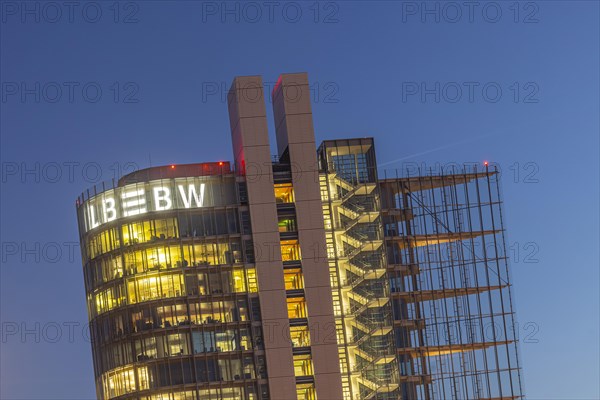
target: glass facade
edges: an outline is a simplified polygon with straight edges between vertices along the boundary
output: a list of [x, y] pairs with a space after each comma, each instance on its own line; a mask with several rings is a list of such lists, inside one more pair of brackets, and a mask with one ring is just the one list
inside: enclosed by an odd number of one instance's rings
[[[240, 209], [235, 178], [231, 172], [221, 170], [218, 175], [197, 177], [177, 177], [155, 181], [137, 182], [80, 198], [77, 207], [79, 218], [85, 281], [98, 394], [99, 399], [125, 398], [186, 400], [209, 399], [262, 399], [268, 394], [261, 383], [266, 377], [264, 357], [254, 352], [261, 348], [262, 332], [260, 326], [253, 326], [250, 308], [258, 292], [255, 267], [246, 260], [240, 221]], [[131, 213], [131, 186], [136, 188], [137, 212]], [[289, 246], [290, 260], [299, 258], [292, 242]], [[290, 284], [301, 285], [296, 273], [290, 277]], [[144, 201], [146, 210], [138, 209]], [[179, 199], [172, 194], [180, 191]], [[293, 337], [303, 337], [300, 332]]]

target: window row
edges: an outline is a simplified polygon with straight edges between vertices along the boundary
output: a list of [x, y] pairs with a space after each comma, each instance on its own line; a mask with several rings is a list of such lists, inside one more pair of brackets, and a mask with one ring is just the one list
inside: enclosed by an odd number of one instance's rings
[[[191, 390], [179, 392], [170, 391], [164, 393], [138, 397], [141, 400], [221, 400], [225, 399], [238, 400], [258, 400], [258, 390], [255, 386], [257, 384], [247, 384], [242, 387], [231, 387], [204, 389], [200, 389], [196, 392]], [[265, 384], [260, 391], [264, 394], [259, 398], [268, 398], [268, 390]], [[316, 400], [314, 398], [306, 399], [307, 400]]]
[[205, 302], [193, 302], [189, 304], [167, 304], [141, 305], [93, 320], [90, 325], [91, 336], [95, 343], [102, 345], [116, 339], [122, 339], [128, 334], [150, 331], [157, 329], [176, 327], [183, 327], [193, 325], [204, 326], [208, 329], [214, 324], [224, 322], [244, 322], [249, 321], [248, 303], [246, 299]]
[[235, 268], [237, 269], [202, 272], [197, 274], [167, 273], [151, 273], [127, 279], [125, 283], [117, 283], [105, 289], [88, 295], [89, 316], [92, 318], [121, 306], [135, 304], [158, 299], [178, 297], [189, 295], [218, 295], [253, 292], [258, 291], [255, 269], [249, 269]]
[[152, 337], [138, 338], [132, 341], [123, 341], [102, 346], [96, 354], [100, 357], [101, 367], [100, 371], [105, 371], [136, 362], [179, 356], [185, 356], [193, 354], [242, 351], [252, 349], [252, 341], [249, 329], [242, 328], [240, 329], [226, 329], [198, 331], [190, 331], [161, 334]]
[[175, 268], [238, 264], [243, 262], [240, 240], [233, 239], [229, 241], [163, 246], [156, 246], [148, 249], [126, 252], [122, 255], [116, 255], [101, 258], [91, 261], [85, 269], [85, 277], [88, 290], [115, 279], [121, 278], [125, 275], [135, 275], [151, 271], [166, 270]]
[[165, 239], [170, 239], [179, 237], [178, 223], [176, 218], [169, 218], [167, 219], [157, 219], [141, 221], [123, 225], [119, 228], [111, 228], [101, 232], [91, 237], [88, 241], [86, 248], [87, 258], [92, 259], [107, 252], [126, 246]]
[[226, 294], [250, 292], [258, 292], [255, 268], [251, 268], [246, 270], [242, 268], [236, 268], [231, 270], [213, 270], [199, 273], [194, 275], [186, 274], [186, 286], [188, 289], [188, 294], [195, 295], [209, 295]]
[[266, 379], [266, 372], [263, 367], [259, 367], [259, 371], [255, 370], [254, 362], [252, 355], [242, 358], [196, 359], [186, 359], [174, 360], [152, 365], [137, 366], [130, 366], [114, 369], [103, 374], [100, 379], [104, 398], [109, 399], [148, 389], [157, 389], [176, 385], [230, 381], [241, 381], [251, 379], [256, 379], [257, 375], [263, 375]]
[[161, 219], [140, 221], [128, 224], [122, 225], [121, 230], [123, 241], [123, 245], [127, 246], [142, 243], [159, 240], [160, 239], [170, 239], [179, 237], [178, 223], [176, 218], [170, 218], [166, 219]]
[[237, 209], [233, 209], [219, 210], [209, 209], [191, 214], [182, 214], [177, 217], [142, 220], [105, 230], [89, 238], [85, 247], [87, 259], [92, 259], [107, 252], [126, 246], [182, 237], [200, 237], [241, 233]]

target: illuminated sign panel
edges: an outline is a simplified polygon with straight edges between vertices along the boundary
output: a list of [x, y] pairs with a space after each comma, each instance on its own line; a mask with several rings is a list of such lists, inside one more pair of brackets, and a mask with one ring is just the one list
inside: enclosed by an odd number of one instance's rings
[[229, 182], [202, 177], [193, 177], [191, 178], [180, 178], [137, 183], [109, 190], [91, 198], [82, 205], [81, 210], [86, 232], [116, 219], [145, 214], [149, 212], [179, 209], [189, 209], [230, 204], [235, 202], [234, 186]]

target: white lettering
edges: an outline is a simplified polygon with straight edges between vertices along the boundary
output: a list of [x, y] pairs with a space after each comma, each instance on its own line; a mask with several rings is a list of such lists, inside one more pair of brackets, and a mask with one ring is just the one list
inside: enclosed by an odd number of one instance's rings
[[116, 203], [114, 198], [105, 198], [103, 202], [103, 211], [105, 222], [109, 222], [115, 220], [117, 217], [117, 213], [115, 207], [115, 203]]
[[[170, 196], [171, 195], [169, 187], [153, 187], [155, 209], [156, 211], [167, 210], [171, 209], [172, 203]], [[162, 201], [164, 204], [160, 205]]]
[[202, 207], [203, 203], [204, 190], [205, 184], [201, 183], [200, 186], [200, 194], [198, 195], [196, 191], [196, 187], [192, 184], [188, 185], [188, 196], [186, 197], [185, 191], [183, 185], [177, 185], [185, 208], [189, 208], [193, 205], [191, 203], [193, 198], [196, 204], [196, 207]]
[[100, 224], [101, 223], [96, 220], [95, 212], [95, 208], [93, 204], [90, 204], [88, 207], [89, 212], [90, 228], [91, 229], [98, 227]]
[[142, 185], [133, 185], [104, 192], [104, 193], [83, 206], [83, 216], [86, 232], [120, 218], [144, 214], [150, 211], [163, 211], [178, 208], [190, 209], [204, 206], [205, 183], [185, 183], [178, 185], [175, 191], [172, 186], [162, 184], [157, 180], [154, 187], [153, 182]]
[[145, 197], [145, 193], [144, 189], [140, 189], [127, 192], [124, 192], [121, 196], [124, 201], [122, 205], [123, 209], [123, 214], [125, 217], [129, 216], [142, 214], [148, 212], [145, 206], [146, 202]]

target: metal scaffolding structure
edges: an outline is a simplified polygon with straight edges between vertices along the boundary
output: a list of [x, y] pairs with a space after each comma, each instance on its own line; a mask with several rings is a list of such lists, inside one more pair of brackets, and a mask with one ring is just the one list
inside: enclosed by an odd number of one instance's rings
[[345, 399], [458, 399], [517, 399], [523, 397], [510, 280], [506, 250], [498, 173], [485, 167], [403, 176], [386, 172], [378, 178], [372, 139], [324, 141], [319, 149], [320, 177], [327, 246], [338, 332], [338, 340]]
[[523, 396], [518, 355], [517, 336], [505, 240], [498, 172], [485, 166], [482, 170], [475, 167], [414, 176], [384, 173], [384, 177], [379, 180], [388, 264], [387, 272], [390, 284], [394, 318], [394, 329], [401, 379], [401, 399], [517, 399]]

